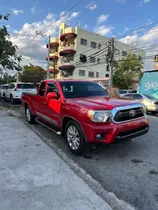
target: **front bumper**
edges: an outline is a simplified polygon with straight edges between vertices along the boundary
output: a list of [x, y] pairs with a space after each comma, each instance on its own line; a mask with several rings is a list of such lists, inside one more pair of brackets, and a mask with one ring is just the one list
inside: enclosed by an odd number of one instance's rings
[[[125, 139], [129, 139], [134, 138], [147, 133], [149, 129], [149, 125], [148, 120], [146, 117], [143, 117], [143, 118], [130, 121], [131, 122], [117, 123], [111, 122], [111, 123], [96, 125], [88, 125], [86, 124], [82, 125], [83, 131], [86, 139], [88, 143], [100, 143], [111, 144], [117, 140]], [[97, 138], [98, 133], [101, 137], [102, 138]]]

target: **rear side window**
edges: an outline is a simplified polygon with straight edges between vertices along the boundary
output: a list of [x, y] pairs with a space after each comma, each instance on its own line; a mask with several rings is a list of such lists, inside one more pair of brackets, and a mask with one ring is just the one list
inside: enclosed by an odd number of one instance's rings
[[46, 85], [46, 83], [44, 82], [42, 82], [39, 90], [39, 94], [40, 96], [44, 96]]
[[10, 84], [8, 88], [8, 89], [12, 89], [16, 87], [15, 86], [14, 84]]
[[32, 84], [17, 84], [17, 88], [20, 89], [35, 89], [35, 86]]
[[122, 94], [126, 94], [128, 92], [124, 90], [119, 90], [119, 93]]

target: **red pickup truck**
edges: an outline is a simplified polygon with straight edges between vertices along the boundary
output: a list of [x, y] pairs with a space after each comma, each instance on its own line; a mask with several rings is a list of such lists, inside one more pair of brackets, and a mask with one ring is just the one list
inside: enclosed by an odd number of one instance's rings
[[110, 144], [117, 140], [125, 139], [130, 139], [147, 133], [149, 129], [148, 119], [146, 118], [145, 109], [142, 104], [127, 100], [110, 98], [102, 87], [95, 83], [88, 81], [66, 80], [43, 80], [41, 83], [36, 94], [27, 93], [23, 93], [22, 98], [22, 103], [25, 110], [26, 119], [30, 124], [37, 122], [59, 134], [64, 134], [69, 148], [75, 154], [81, 154], [84, 150], [86, 144], [103, 143]]

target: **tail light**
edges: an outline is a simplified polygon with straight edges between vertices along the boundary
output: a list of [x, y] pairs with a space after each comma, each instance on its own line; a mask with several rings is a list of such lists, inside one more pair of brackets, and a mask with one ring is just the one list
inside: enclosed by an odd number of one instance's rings
[[18, 87], [17, 86], [14, 90], [14, 91], [18, 91]]

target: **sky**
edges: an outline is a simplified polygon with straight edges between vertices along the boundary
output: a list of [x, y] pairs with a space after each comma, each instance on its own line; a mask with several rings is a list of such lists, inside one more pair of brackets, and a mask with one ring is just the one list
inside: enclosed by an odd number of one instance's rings
[[[52, 38], [58, 34], [58, 27], [60, 23], [65, 22], [73, 26], [78, 26], [87, 30], [109, 37], [113, 37], [124, 42], [140, 48], [144, 47], [147, 56], [158, 54], [158, 24], [157, 6], [157, 0], [97, 0], [93, 1], [89, 0], [84, 0], [71, 10], [65, 14], [66, 11], [76, 4], [80, 0], [59, 0], [55, 1], [49, 0], [45, 1], [41, 0], [34, 1], [30, 0], [25, 1], [17, 0], [16, 1], [10, 0], [0, 0], [0, 13], [4, 14], [9, 13], [10, 15], [9, 21], [0, 20], [0, 28], [4, 25], [7, 26], [8, 30], [11, 35], [11, 41], [18, 46], [18, 53], [23, 55], [22, 65], [31, 63], [35, 65], [40, 65], [46, 69], [46, 62], [45, 58], [47, 54], [47, 50], [45, 46], [47, 42], [47, 38], [40, 35], [36, 36], [36, 31], [41, 31], [47, 36], [51, 34]], [[152, 60], [147, 59], [145, 62], [145, 70], [150, 70], [154, 68]], [[151, 27], [147, 30], [142, 31], [134, 30], [148, 25]], [[59, 17], [61, 18], [57, 21], [56, 21]]]

